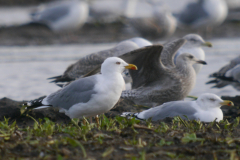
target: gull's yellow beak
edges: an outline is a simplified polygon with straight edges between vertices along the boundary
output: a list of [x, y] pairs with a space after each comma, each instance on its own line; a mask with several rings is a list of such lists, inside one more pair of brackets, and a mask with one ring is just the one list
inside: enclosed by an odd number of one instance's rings
[[125, 66], [126, 69], [137, 70], [137, 66], [136, 66], [132, 64], [127, 64], [129, 65]]
[[204, 45], [202, 46], [212, 47], [212, 43], [208, 42], [206, 42], [202, 44]]
[[234, 103], [233, 102], [228, 100], [224, 100], [224, 101], [220, 103], [223, 107], [223, 105], [230, 106], [234, 106]]

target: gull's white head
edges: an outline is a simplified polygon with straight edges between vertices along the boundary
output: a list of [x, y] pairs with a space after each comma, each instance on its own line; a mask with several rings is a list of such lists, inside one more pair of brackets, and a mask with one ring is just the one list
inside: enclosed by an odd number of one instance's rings
[[234, 103], [228, 100], [223, 100], [218, 96], [214, 94], [210, 93], [203, 93], [205, 94], [201, 94], [196, 101], [196, 102], [201, 108], [206, 110], [212, 108], [219, 108], [224, 105], [231, 106], [235, 105], [233, 104]]
[[210, 47], [212, 47], [212, 44], [209, 42], [204, 41], [202, 37], [200, 35], [196, 34], [189, 34], [185, 36], [182, 38], [188, 41], [184, 44], [184, 47], [190, 48], [199, 47], [205, 46]]
[[181, 54], [177, 57], [176, 62], [177, 65], [187, 63], [191, 65], [196, 63], [206, 65], [207, 63], [205, 61], [197, 59], [195, 56], [189, 53], [185, 53]]
[[114, 73], [116, 72], [121, 73], [125, 70], [123, 69], [128, 69], [137, 70], [137, 67], [135, 65], [126, 63], [125, 61], [120, 58], [116, 57], [110, 57], [106, 59], [101, 66], [101, 73], [104, 74]]

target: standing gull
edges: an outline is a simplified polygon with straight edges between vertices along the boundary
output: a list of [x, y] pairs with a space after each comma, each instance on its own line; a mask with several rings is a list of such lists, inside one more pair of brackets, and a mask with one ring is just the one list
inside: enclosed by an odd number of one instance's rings
[[184, 26], [188, 26], [194, 28], [198, 28], [215, 26], [219, 25], [226, 19], [228, 12], [227, 4], [226, 4], [225, 0], [198, 0], [198, 2], [191, 2], [185, 7], [181, 13], [177, 14], [176, 15], [177, 18], [180, 25]]
[[213, 83], [216, 85], [212, 87], [215, 88], [222, 88], [228, 85], [232, 85], [235, 89], [240, 90], [240, 56], [239, 56], [234, 59], [230, 61], [230, 63], [223, 67], [217, 72], [214, 73], [210, 75], [211, 78], [215, 78], [215, 79], [208, 82], [207, 83], [207, 84], [211, 84]]
[[107, 112], [116, 104], [120, 97], [122, 89], [125, 84], [123, 78], [121, 74], [124, 69], [131, 69], [135, 70], [137, 69], [136, 65], [128, 64], [120, 58], [115, 57], [111, 57], [106, 59], [102, 65], [101, 70], [101, 74], [95, 75], [88, 77], [79, 79], [73, 82], [61, 89], [47, 96], [39, 98], [39, 99], [27, 102], [25, 105], [31, 108], [37, 108], [35, 107], [43, 108], [50, 107], [50, 106], [54, 107], [58, 107], [60, 112], [64, 112], [68, 116], [71, 118], [77, 118], [90, 117]]
[[[204, 61], [196, 59], [192, 54], [186, 53], [182, 54], [177, 57], [176, 64], [174, 64], [173, 60], [176, 53], [179, 48], [185, 43], [185, 39], [179, 39], [165, 45], [163, 51], [163, 46], [157, 45], [150, 46], [133, 51], [125, 54], [119, 57], [130, 63], [135, 63], [139, 68], [139, 70], [135, 72], [130, 71], [130, 74], [133, 80], [132, 86], [133, 90], [127, 90], [122, 92], [121, 98], [129, 100], [134, 102], [135, 104], [148, 106], [152, 107], [155, 106], [160, 105], [166, 102], [184, 99], [192, 89], [194, 87], [196, 78], [196, 74], [192, 66], [193, 63], [207, 64]], [[162, 63], [164, 60], [164, 64]], [[163, 56], [162, 58], [161, 53]]]
[[85, 75], [94, 69], [98, 67], [100, 68], [101, 65], [106, 58], [111, 57], [123, 55], [123, 54], [136, 49], [146, 46], [152, 45], [152, 43], [142, 38], [134, 38], [127, 40], [123, 41], [118, 44], [113, 48], [95, 53], [90, 54], [80, 59], [75, 63], [69, 66], [62, 75], [54, 77], [48, 78], [53, 80], [52, 82], [58, 83], [59, 82], [68, 82], [79, 78]]
[[86, 21], [88, 17], [88, 11], [89, 13], [88, 5], [86, 2], [77, 0], [70, 0], [66, 1], [59, 1], [51, 2], [45, 5], [41, 5], [36, 12], [32, 13], [32, 20], [34, 23], [38, 23], [43, 24], [47, 26], [53, 31], [57, 32], [66, 31], [73, 31], [79, 29]]
[[156, 121], [161, 120], [167, 117], [172, 117], [179, 116], [183, 119], [187, 120], [187, 118], [191, 120], [199, 120], [203, 122], [211, 122], [215, 120], [218, 122], [223, 119], [223, 113], [221, 109], [220, 108], [222, 105], [233, 106], [233, 102], [226, 100], [223, 101], [221, 98], [214, 94], [209, 93], [205, 93], [205, 94], [200, 95], [196, 101], [178, 101], [168, 102], [156, 107], [137, 113], [126, 112], [122, 114], [122, 116], [127, 117], [135, 117], [136, 119], [145, 120], [152, 118], [152, 121]]
[[[201, 60], [205, 60], [205, 53], [203, 49], [200, 47], [204, 47], [204, 46], [208, 47], [212, 47], [212, 44], [209, 42], [204, 41], [202, 37], [200, 35], [194, 34], [189, 34], [183, 37], [183, 39], [187, 40], [187, 41], [178, 51], [174, 59], [175, 63], [178, 56], [183, 53], [190, 53], [194, 55], [197, 58]], [[193, 64], [193, 67], [196, 72], [197, 75], [203, 66], [199, 64]]]

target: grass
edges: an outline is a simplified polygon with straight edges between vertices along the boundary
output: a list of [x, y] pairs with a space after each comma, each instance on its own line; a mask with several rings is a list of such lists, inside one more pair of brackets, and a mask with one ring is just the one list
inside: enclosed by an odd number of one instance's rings
[[10, 124], [8, 118], [0, 122], [0, 159], [42, 159], [46, 160], [55, 159], [59, 160], [64, 159], [86, 159], [90, 160], [97, 159], [128, 159], [132, 160], [163, 159], [227, 159], [234, 160], [240, 157], [240, 134], [239, 117], [235, 118], [231, 123], [226, 120], [219, 122], [204, 123], [196, 120], [190, 121], [182, 120], [179, 116], [172, 119], [168, 118], [163, 121], [152, 123], [150, 121], [142, 122], [135, 119], [127, 119], [122, 117], [108, 118], [105, 116], [100, 116], [100, 124], [98, 127], [95, 123], [83, 125], [82, 120], [74, 119], [68, 124], [58, 124], [46, 118], [36, 120], [32, 117], [28, 117], [34, 121], [34, 125], [30, 126], [18, 127], [16, 121]]

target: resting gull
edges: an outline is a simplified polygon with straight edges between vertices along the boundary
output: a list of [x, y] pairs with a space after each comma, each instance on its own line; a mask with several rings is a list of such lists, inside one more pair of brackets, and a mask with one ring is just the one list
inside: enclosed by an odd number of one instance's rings
[[122, 114], [122, 116], [127, 117], [135, 117], [136, 119], [145, 120], [152, 118], [152, 121], [156, 121], [161, 120], [167, 117], [172, 117], [179, 116], [183, 119], [187, 120], [187, 118], [190, 120], [199, 120], [203, 122], [211, 122], [215, 120], [218, 122], [223, 119], [223, 113], [221, 109], [220, 108], [222, 105], [233, 106], [233, 102], [226, 100], [223, 101], [221, 98], [214, 94], [209, 93], [205, 93], [205, 94], [200, 95], [196, 101], [176, 101], [168, 102], [156, 107], [137, 113], [126, 112]]
[[240, 90], [240, 56], [239, 56], [234, 59], [230, 61], [230, 63], [223, 67], [217, 72], [214, 73], [209, 76], [212, 78], [214, 78], [215, 79], [208, 82], [207, 83], [207, 84], [211, 84], [213, 83], [216, 85], [212, 87], [215, 88], [222, 88], [228, 85], [232, 85], [235, 89]]
[[187, 26], [189, 26], [193, 28], [199, 28], [211, 26], [215, 26], [219, 25], [226, 19], [228, 12], [228, 8], [226, 3], [225, 0], [199, 0], [196, 2], [191, 2], [183, 9], [181, 13], [176, 14], [176, 16], [180, 25]]
[[[186, 53], [182, 54], [178, 56], [176, 61], [176, 65], [174, 64], [173, 59], [178, 49], [185, 43], [185, 39], [178, 39], [164, 46], [164, 51], [163, 46], [159, 45], [155, 45], [146, 47], [132, 51], [119, 57], [130, 63], [134, 63], [138, 66], [139, 70], [135, 72], [129, 71], [131, 76], [133, 80], [132, 86], [133, 90], [127, 90], [122, 92], [121, 98], [129, 100], [134, 102], [135, 104], [140, 105], [150, 106], [151, 107], [159, 105], [169, 101], [181, 100], [185, 98], [195, 85], [196, 74], [192, 66], [195, 63], [206, 64], [206, 62], [201, 60], [196, 59], [192, 54]], [[164, 60], [164, 64], [162, 63]]]
[[[204, 41], [202, 37], [200, 35], [194, 34], [189, 34], [185, 36], [182, 38], [188, 41], [178, 50], [178, 51], [176, 55], [174, 60], [176, 64], [176, 59], [180, 54], [185, 53], [190, 53], [194, 55], [197, 58], [201, 60], [205, 60], [205, 53], [203, 49], [201, 47], [207, 46], [208, 47], [212, 47], [212, 44], [209, 42]], [[196, 72], [197, 75], [203, 66], [199, 64], [193, 64], [193, 67]]]
[[52, 106], [53, 107], [58, 107], [60, 112], [64, 112], [68, 116], [71, 118], [77, 118], [90, 117], [107, 112], [116, 104], [120, 97], [122, 89], [125, 84], [123, 78], [121, 74], [124, 69], [131, 69], [136, 70], [137, 68], [135, 65], [129, 64], [119, 58], [115, 57], [111, 57], [106, 59], [102, 65], [101, 70], [101, 74], [99, 74], [84, 78], [81, 78], [71, 83], [58, 91], [51, 94], [32, 101], [30, 101], [23, 105], [30, 107], [31, 108], [36, 108], [40, 109]]
[[177, 26], [177, 21], [168, 8], [164, 5], [158, 2], [153, 2], [147, 1], [149, 2], [144, 2], [140, 2], [139, 1], [131, 11], [133, 13], [126, 15], [128, 17], [126, 22], [144, 37], [148, 36], [155, 37], [161, 37], [168, 36], [172, 35], [175, 31]]
[[90, 54], [80, 59], [75, 63], [69, 66], [62, 75], [54, 77], [48, 78], [51, 79], [55, 79], [51, 82], [59, 83], [57, 82], [68, 82], [79, 78], [85, 75], [89, 72], [98, 67], [100, 68], [101, 65], [106, 58], [115, 56], [115, 57], [142, 47], [152, 45], [152, 43], [142, 38], [134, 38], [123, 41], [119, 43], [113, 48], [95, 53]]
[[34, 23], [38, 23], [43, 24], [47, 26], [53, 31], [57, 32], [66, 31], [73, 31], [79, 29], [86, 21], [88, 17], [89, 9], [88, 10], [88, 5], [86, 2], [77, 0], [71, 0], [65, 1], [67, 0], [63, 1], [59, 1], [51, 2], [47, 4], [43, 5], [40, 6], [36, 12], [32, 13], [32, 20]]

